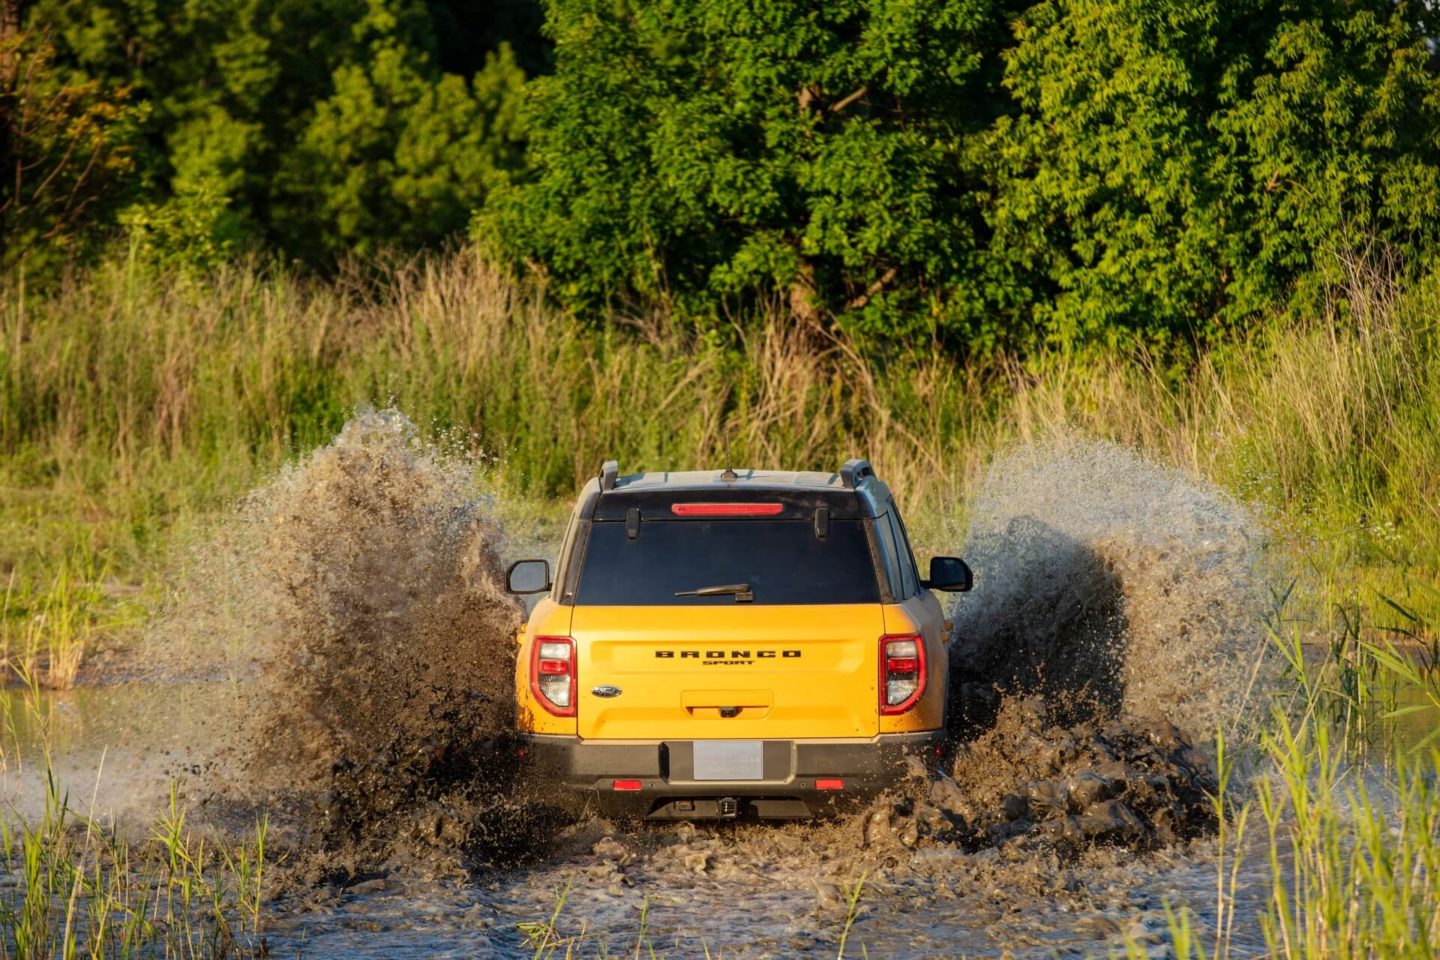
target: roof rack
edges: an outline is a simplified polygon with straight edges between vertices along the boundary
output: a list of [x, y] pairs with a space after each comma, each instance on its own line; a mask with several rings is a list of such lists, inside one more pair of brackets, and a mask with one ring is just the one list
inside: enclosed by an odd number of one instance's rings
[[856, 489], [861, 482], [876, 475], [874, 470], [868, 461], [863, 459], [852, 459], [845, 462], [839, 472], [843, 485], [849, 489]]
[[614, 460], [607, 460], [602, 465], [599, 477], [600, 481], [600, 487], [602, 491], [609, 491], [614, 489], [618, 473], [618, 462]]

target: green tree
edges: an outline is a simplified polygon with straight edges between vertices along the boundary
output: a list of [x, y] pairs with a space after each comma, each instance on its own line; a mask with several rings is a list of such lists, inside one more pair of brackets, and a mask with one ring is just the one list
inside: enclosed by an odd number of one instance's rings
[[[522, 162], [513, 101], [523, 78], [491, 19], [437, 0], [433, 6], [421, 0], [204, 0], [159, 4], [151, 0], [36, 0], [25, 13], [28, 24], [54, 38], [57, 71], [70, 82], [123, 86], [145, 113], [142, 144], [134, 152], [133, 190], [143, 201], [124, 219], [145, 229], [148, 243], [163, 244], [168, 236], [205, 257], [251, 244], [275, 247], [322, 265], [343, 252], [433, 243], [462, 227], [494, 177]], [[504, 0], [505, 24], [534, 31], [524, 16], [526, 0]], [[480, 63], [473, 75], [446, 74], [435, 61], [441, 50], [462, 65]], [[526, 33], [527, 56], [544, 53]], [[437, 17], [448, 31], [444, 45], [437, 38]]]
[[560, 297], [583, 309], [615, 297], [664, 295], [702, 311], [734, 297], [779, 293], [804, 319], [835, 310], [858, 328], [894, 332], [895, 317], [906, 316], [912, 329], [931, 324], [930, 306], [962, 273], [978, 222], [959, 148], [964, 136], [990, 124], [997, 106], [998, 62], [986, 56], [1005, 34], [993, 0], [850, 0], [826, 4], [717, 1], [642, 3], [549, 0], [546, 25], [555, 43], [556, 73], [533, 82], [529, 106], [531, 180], [504, 191], [476, 227], [483, 238], [515, 258], [542, 263]]
[[820, 6], [709, 0], [630, 5], [622, 0], [549, 0], [547, 22], [556, 44], [555, 74], [532, 83], [529, 103], [532, 179], [500, 192], [476, 227], [483, 240], [550, 275], [555, 293], [584, 312], [612, 298], [667, 296], [700, 313], [739, 297], [781, 294], [803, 318], [830, 311], [854, 329], [904, 335], [934, 330], [968, 349], [1028, 349], [1043, 343], [1184, 345], [1266, 314], [1285, 302], [1312, 305], [1328, 287], [1336, 255], [1370, 242], [1399, 253], [1404, 269], [1423, 270], [1440, 244], [1440, 96], [1425, 7], [1379, 0], [1055, 0], [1010, 7], [996, 0], [962, 0], [926, 5], [893, 0], [857, 0]]
[[127, 90], [95, 80], [73, 80], [54, 68], [54, 49], [46, 36], [22, 29], [19, 0], [6, 0], [0, 12], [0, 267], [7, 271], [24, 261], [28, 270], [42, 270], [62, 261], [82, 244], [89, 219], [113, 214], [128, 196], [124, 186], [135, 169], [134, 155], [145, 110], [127, 102]]
[[1020, 108], [972, 146], [977, 164], [987, 168], [986, 217], [992, 233], [981, 263], [993, 321], [1024, 338], [1064, 342], [1183, 341], [1252, 320], [1292, 297], [1319, 293], [1335, 255], [1371, 239], [1420, 261], [1432, 257], [1439, 235], [1440, 101], [1421, 26], [1408, 11], [1385, 2], [1223, 3], [1216, 0], [1046, 0], [1029, 9], [1015, 27], [1016, 45], [1006, 53], [1006, 85]]
[[479, 73], [470, 81], [455, 75], [438, 75], [425, 55], [398, 32], [396, 18], [378, 2], [355, 30], [365, 55], [335, 69], [332, 95], [318, 103], [295, 148], [285, 159], [285, 189], [289, 196], [284, 227], [291, 249], [321, 250], [330, 256], [348, 251], [365, 253], [383, 246], [417, 247], [463, 230], [473, 210], [483, 202], [487, 191], [521, 165], [524, 145], [516, 109], [524, 78], [507, 45], [488, 57]]

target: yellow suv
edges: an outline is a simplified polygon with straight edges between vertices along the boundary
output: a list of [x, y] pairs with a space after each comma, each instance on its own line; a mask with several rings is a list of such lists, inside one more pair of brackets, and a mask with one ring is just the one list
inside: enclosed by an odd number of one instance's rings
[[830, 813], [842, 801], [871, 797], [903, 774], [906, 754], [934, 756], [944, 735], [950, 638], [934, 590], [969, 590], [972, 573], [959, 558], [935, 557], [927, 579], [920, 578], [895, 501], [866, 461], [850, 460], [837, 473], [744, 471], [649, 473], [621, 477], [613, 460], [582, 489], [563, 541], [554, 578], [546, 560], [519, 561], [507, 573], [513, 593], [543, 593], [520, 636], [516, 669], [517, 723], [528, 765], [537, 778], [594, 800], [604, 811], [659, 819], [800, 818]]

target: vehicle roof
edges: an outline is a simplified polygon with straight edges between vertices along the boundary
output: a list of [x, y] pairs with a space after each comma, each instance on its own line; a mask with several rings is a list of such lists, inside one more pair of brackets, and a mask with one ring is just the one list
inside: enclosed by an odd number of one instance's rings
[[731, 489], [742, 486], [752, 488], [811, 488], [815, 489], [844, 488], [839, 472], [758, 470], [752, 469], [737, 469], [733, 480], [724, 480], [725, 470], [701, 471], [675, 471], [649, 472], [616, 478], [615, 491], [656, 487], [695, 489], [720, 488]]
[[870, 472], [852, 487], [839, 472], [758, 470], [735, 468], [734, 479], [725, 479], [726, 471], [660, 471], [617, 476], [612, 489], [602, 491], [600, 478], [592, 478], [582, 490], [577, 503], [577, 511], [585, 518], [596, 517], [597, 506], [602, 501], [614, 505], [602, 512], [608, 519], [624, 503], [643, 507], [671, 503], [676, 495], [698, 495], [717, 500], [733, 500], [764, 494], [780, 497], [797, 509], [811, 509], [823, 503], [838, 509], [837, 517], [858, 515], [874, 517], [883, 511], [890, 490]]

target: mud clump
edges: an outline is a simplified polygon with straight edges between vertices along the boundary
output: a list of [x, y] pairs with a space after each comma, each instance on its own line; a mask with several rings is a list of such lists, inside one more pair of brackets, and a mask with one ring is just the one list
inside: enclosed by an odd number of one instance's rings
[[1113, 444], [1070, 437], [1013, 449], [993, 463], [972, 506], [965, 556], [977, 573], [975, 591], [957, 598], [949, 612], [957, 627], [951, 650], [951, 728], [954, 762], [941, 771], [917, 771], [903, 800], [873, 808], [866, 825], [866, 842], [914, 847], [926, 841], [958, 843], [977, 850], [1020, 847], [1066, 855], [1103, 846], [1148, 850], [1206, 834], [1217, 826], [1209, 795], [1217, 786], [1208, 752], [1216, 730], [1242, 742], [1263, 707], [1270, 678], [1261, 611], [1265, 595], [1265, 532], [1244, 507], [1194, 476], [1155, 464]]
[[[1178, 727], [1164, 720], [1127, 716], [1066, 726], [1053, 724], [1046, 703], [1035, 699], [1010, 699], [1002, 706], [996, 725], [980, 739], [962, 746], [951, 769], [956, 794], [964, 799], [957, 809], [973, 830], [992, 842], [1003, 842], [1013, 837], [1038, 836], [1068, 847], [1087, 843], [1115, 843], [1142, 849], [1183, 841], [1211, 831], [1216, 823], [1210, 796], [1219, 787], [1209, 760]], [[932, 798], [950, 792], [932, 789]]]
[[330, 870], [353, 870], [401, 854], [502, 860], [519, 846], [532, 811], [509, 796], [515, 636], [521, 609], [501, 588], [500, 529], [473, 490], [472, 465], [418, 440], [413, 426], [396, 410], [358, 413], [332, 442], [291, 465], [243, 502], [230, 539], [231, 619], [257, 673], [235, 765], [221, 791], [242, 792], [297, 812], [304, 844], [322, 851]]
[[1218, 785], [1210, 761], [1179, 728], [1165, 721], [1127, 716], [1063, 726], [1053, 722], [1053, 711], [1040, 698], [1005, 699], [993, 727], [975, 741], [961, 745], [948, 770], [915, 771], [905, 798], [876, 805], [867, 816], [865, 845], [897, 844], [911, 849], [925, 842], [956, 843], [974, 851], [1017, 844], [1021, 849], [1045, 847], [1070, 856], [1094, 846], [1119, 846], [1147, 851], [1211, 833], [1217, 824], [1211, 798]]

